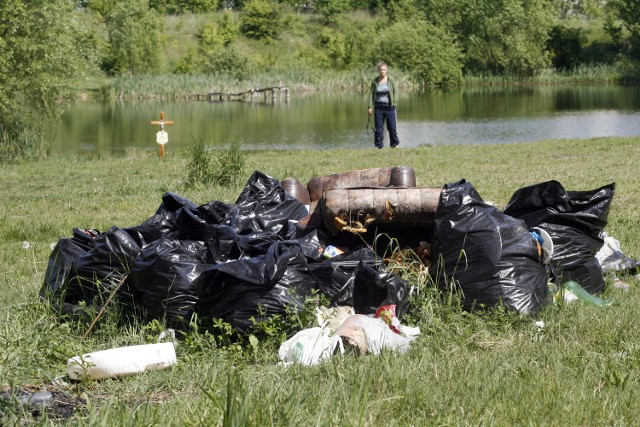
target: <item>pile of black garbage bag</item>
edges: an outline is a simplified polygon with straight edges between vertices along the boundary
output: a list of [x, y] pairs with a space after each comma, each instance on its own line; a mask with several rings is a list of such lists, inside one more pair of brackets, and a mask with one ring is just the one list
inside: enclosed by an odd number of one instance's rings
[[334, 305], [352, 305], [358, 313], [373, 314], [379, 306], [394, 304], [399, 318], [407, 309], [407, 284], [397, 276], [386, 271], [376, 254], [365, 246], [329, 259], [323, 259], [324, 248], [330, 243], [322, 229], [306, 230], [298, 225], [308, 214], [307, 207], [285, 191], [280, 181], [255, 171], [233, 205], [215, 201], [199, 206], [176, 194], [166, 192], [156, 213], [140, 225], [126, 228], [111, 227], [106, 233], [91, 229], [74, 228], [72, 237], [60, 239], [51, 254], [40, 296], [52, 302], [59, 312], [72, 313], [81, 306], [102, 306], [113, 293], [119, 302], [144, 318], [162, 318], [171, 326], [179, 328], [188, 324], [194, 314], [200, 318], [222, 318], [242, 333], [247, 333], [256, 322], [287, 311], [287, 307], [300, 308], [304, 300], [315, 290], [327, 296]]
[[[523, 314], [536, 314], [550, 301], [549, 282], [559, 286], [569, 281], [575, 281], [592, 294], [600, 294], [604, 289], [604, 281], [601, 268], [595, 256], [603, 244], [601, 233], [606, 224], [615, 186], [613, 183], [591, 191], [566, 191], [558, 181], [549, 181], [520, 189], [514, 194], [503, 212], [484, 201], [471, 184], [463, 181], [443, 186], [438, 208], [435, 215], [433, 257], [437, 262], [433, 272], [443, 289], [463, 292], [462, 301], [466, 309], [494, 307], [499, 304]], [[547, 232], [554, 244], [554, 253], [548, 266], [543, 263], [538, 240], [531, 231], [534, 226]]]
[[[379, 256], [367, 245], [349, 247], [347, 252], [325, 260], [323, 254], [326, 247], [337, 243], [323, 225], [301, 226], [301, 221], [309, 216], [308, 208], [286, 191], [281, 182], [256, 170], [233, 205], [215, 201], [199, 206], [174, 193], [166, 193], [156, 213], [140, 225], [126, 228], [113, 227], [104, 233], [90, 229], [73, 229], [73, 237], [61, 239], [52, 252], [40, 295], [62, 312], [73, 312], [82, 306], [100, 307], [114, 294], [122, 305], [143, 317], [165, 319], [168, 325], [178, 328], [186, 326], [195, 314], [200, 319], [223, 319], [242, 333], [247, 333], [257, 321], [301, 307], [306, 297], [315, 292], [325, 295], [333, 305], [352, 305], [357, 313], [372, 314], [382, 305], [395, 305], [397, 317], [401, 318], [408, 308], [408, 285], [402, 278], [386, 270]], [[444, 292], [462, 292], [463, 306], [468, 309], [489, 308], [501, 305], [523, 314], [535, 314], [550, 302], [549, 282], [560, 284], [573, 279], [593, 294], [602, 293], [605, 281], [595, 255], [603, 244], [601, 233], [605, 226], [615, 187], [614, 183], [591, 191], [566, 191], [558, 181], [550, 181], [524, 188], [514, 194], [503, 212], [484, 201], [471, 184], [463, 181], [443, 186], [432, 229], [426, 238], [431, 243], [432, 277]], [[552, 238], [555, 250], [550, 263], [543, 262], [539, 237], [531, 232], [533, 227], [541, 228]]]

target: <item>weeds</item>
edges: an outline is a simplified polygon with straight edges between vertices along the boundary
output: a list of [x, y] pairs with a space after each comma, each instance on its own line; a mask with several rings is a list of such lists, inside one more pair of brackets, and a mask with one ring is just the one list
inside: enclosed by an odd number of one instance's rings
[[246, 160], [246, 156], [242, 149], [240, 142], [236, 140], [232, 141], [227, 148], [221, 151], [214, 151], [207, 147], [202, 139], [197, 139], [195, 143], [189, 150], [190, 158], [187, 168], [187, 176], [184, 182], [186, 187], [196, 187], [202, 185], [212, 184], [221, 187], [230, 187], [236, 184], [243, 174]]
[[197, 139], [194, 145], [191, 146], [189, 150], [190, 159], [187, 168], [187, 176], [185, 180], [185, 186], [190, 187], [194, 187], [203, 184], [207, 184], [213, 180], [213, 174], [212, 155], [205, 145], [204, 141], [200, 139]]
[[41, 130], [34, 126], [28, 125], [18, 125], [13, 129], [3, 129], [0, 125], [0, 162], [11, 163], [21, 160], [26, 161], [45, 158], [47, 154], [48, 145]]

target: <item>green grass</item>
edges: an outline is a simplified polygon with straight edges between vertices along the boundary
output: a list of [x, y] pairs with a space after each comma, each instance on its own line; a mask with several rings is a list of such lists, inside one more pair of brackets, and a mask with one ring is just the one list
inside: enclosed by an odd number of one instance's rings
[[[639, 279], [624, 277], [633, 287], [626, 293], [610, 287], [604, 295], [615, 303], [606, 309], [577, 303], [549, 307], [540, 316], [547, 326], [539, 332], [530, 319], [497, 310], [484, 315], [464, 313], [454, 301], [443, 302], [425, 292], [418, 323], [423, 333], [404, 356], [386, 352], [379, 355], [337, 357], [315, 368], [277, 366], [277, 343], [268, 339], [256, 347], [220, 346], [220, 340], [203, 330], [194, 330], [177, 346], [178, 364], [172, 369], [115, 380], [80, 382], [62, 390], [68, 398], [81, 398], [77, 411], [65, 421], [72, 425], [466, 425], [637, 425], [640, 421], [637, 405], [640, 394], [640, 306]], [[205, 186], [185, 187], [184, 180], [190, 153], [171, 151], [162, 161], [154, 155], [133, 151], [123, 156], [86, 160], [68, 156], [1, 166], [0, 256], [0, 392], [52, 388], [51, 379], [64, 373], [69, 356], [117, 346], [153, 342], [163, 327], [158, 322], [121, 324], [114, 306], [86, 339], [82, 337], [89, 324], [58, 320], [37, 297], [51, 251], [50, 244], [70, 235], [73, 227], [107, 229], [113, 225], [124, 227], [141, 223], [155, 212], [165, 191], [174, 191], [199, 204], [215, 200], [234, 202], [245, 180], [229, 187]], [[621, 241], [624, 253], [639, 260], [640, 182], [636, 169], [640, 151], [640, 138], [604, 138], [589, 140], [558, 140], [527, 144], [425, 147], [399, 150], [270, 151], [246, 152], [246, 178], [256, 169], [277, 178], [296, 177], [304, 183], [315, 176], [371, 167], [410, 165], [416, 170], [418, 186], [435, 187], [464, 178], [473, 183], [482, 197], [503, 207], [517, 188], [556, 178], [569, 190], [589, 190], [615, 181], [617, 185], [606, 231]], [[34, 415], [13, 405], [0, 404], [0, 419], [7, 424], [52, 424], [57, 413]], [[28, 250], [21, 247], [26, 240], [32, 245]]]

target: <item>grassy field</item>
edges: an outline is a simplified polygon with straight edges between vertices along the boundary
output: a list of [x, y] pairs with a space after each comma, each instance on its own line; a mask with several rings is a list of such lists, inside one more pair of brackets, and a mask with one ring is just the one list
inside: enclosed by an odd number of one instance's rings
[[[232, 188], [184, 186], [188, 154], [172, 152], [163, 161], [147, 153], [132, 152], [123, 157], [87, 160], [70, 157], [58, 157], [30, 163], [0, 165], [2, 210], [0, 214], [0, 314], [0, 393], [48, 389], [70, 406], [35, 414], [5, 400], [0, 401], [0, 424], [143, 425], [392, 425], [638, 425], [640, 421], [640, 298], [638, 278], [622, 277], [632, 288], [627, 292], [609, 286], [604, 296], [615, 303], [605, 309], [578, 302], [551, 306], [537, 317], [547, 324], [542, 331], [533, 326], [533, 319], [499, 311], [482, 315], [463, 312], [456, 304], [425, 298], [418, 324], [423, 332], [407, 353], [337, 357], [317, 367], [277, 367], [277, 341], [260, 342], [257, 346], [223, 346], [205, 330], [193, 330], [177, 347], [178, 363], [174, 368], [116, 380], [85, 381], [60, 388], [52, 387], [52, 379], [65, 373], [67, 357], [117, 346], [154, 342], [163, 326], [157, 323], [119, 325], [116, 311], [110, 311], [88, 338], [82, 338], [88, 324], [61, 321], [37, 298], [53, 243], [62, 237], [71, 237], [72, 227], [106, 229], [137, 225], [155, 212], [165, 191], [177, 192], [199, 205], [214, 200], [233, 203], [245, 181]], [[444, 146], [391, 150], [279, 151], [247, 152], [246, 178], [256, 169], [279, 179], [294, 177], [305, 183], [315, 176], [371, 167], [410, 165], [416, 170], [418, 186], [435, 187], [464, 178], [473, 184], [484, 199], [503, 207], [515, 190], [555, 178], [569, 190], [588, 190], [616, 181], [616, 191], [606, 231], [619, 240], [626, 255], [640, 259], [640, 179], [636, 169], [640, 155], [640, 138], [603, 138], [590, 140], [557, 140], [526, 144], [475, 146]]]

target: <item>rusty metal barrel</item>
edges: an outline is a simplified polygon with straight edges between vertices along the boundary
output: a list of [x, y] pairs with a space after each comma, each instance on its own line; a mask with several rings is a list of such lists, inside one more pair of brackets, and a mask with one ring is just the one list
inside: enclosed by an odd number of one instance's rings
[[335, 189], [324, 192], [321, 201], [324, 222], [331, 234], [336, 234], [342, 230], [360, 233], [365, 232], [368, 226], [375, 223], [384, 223], [429, 224], [433, 223], [441, 192], [441, 188], [357, 188], [355, 189]]
[[393, 166], [395, 167], [376, 168], [356, 170], [314, 178], [308, 182], [307, 187], [311, 201], [317, 200], [321, 198], [324, 192], [336, 189], [344, 189], [364, 187], [400, 187], [404, 188], [416, 186], [416, 180], [414, 168], [407, 166]]

